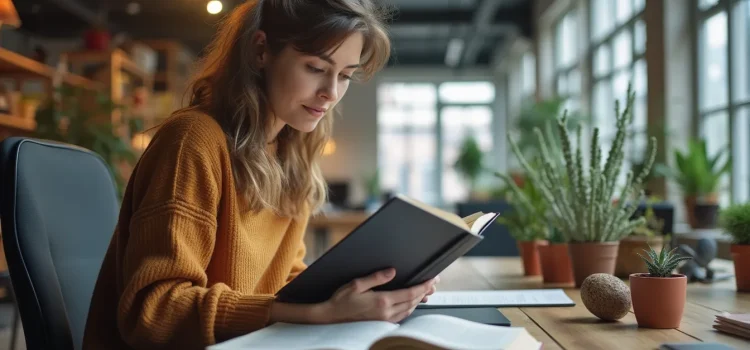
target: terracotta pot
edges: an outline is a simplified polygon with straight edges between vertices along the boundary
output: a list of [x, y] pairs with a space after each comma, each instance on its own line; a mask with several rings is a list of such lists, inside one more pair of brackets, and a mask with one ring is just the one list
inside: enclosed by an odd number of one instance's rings
[[556, 244], [542, 245], [538, 246], [539, 257], [541, 264], [541, 269], [544, 283], [567, 284], [573, 284], [574, 282], [573, 273], [569, 254], [568, 245], [563, 243], [564, 244]]
[[549, 245], [547, 240], [535, 240], [533, 241], [519, 241], [518, 244], [519, 250], [522, 258], [524, 270], [524, 275], [531, 276], [541, 275], [540, 259], [537, 247]]
[[647, 271], [647, 267], [644, 261], [638, 254], [646, 256], [644, 250], [648, 251], [650, 246], [656, 251], [660, 251], [664, 243], [664, 236], [658, 236], [650, 237], [644, 236], [630, 236], [621, 240], [619, 245], [617, 258], [616, 260], [615, 275], [619, 277], [627, 277], [635, 273], [642, 273]]
[[599, 273], [614, 274], [619, 243], [620, 242], [590, 242], [572, 243], [568, 244], [574, 278], [576, 287], [580, 287], [585, 279], [592, 274]]
[[683, 313], [686, 297], [687, 279], [685, 275], [673, 273], [671, 277], [649, 277], [648, 273], [631, 274], [629, 278], [634, 313], [639, 327], [663, 329], [670, 329], [679, 328]]
[[730, 250], [734, 264], [735, 273], [736, 287], [738, 292], [750, 292], [750, 245], [745, 245], [731, 244]]

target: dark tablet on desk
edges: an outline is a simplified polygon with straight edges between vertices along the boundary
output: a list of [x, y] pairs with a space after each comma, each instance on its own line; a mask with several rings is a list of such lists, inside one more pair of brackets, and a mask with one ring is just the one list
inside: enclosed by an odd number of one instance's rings
[[401, 322], [402, 323], [410, 319], [420, 316], [434, 314], [438, 314], [451, 316], [479, 323], [500, 326], [511, 326], [510, 322], [497, 308], [491, 307], [467, 308], [426, 308], [422, 309], [418, 308], [408, 317]]

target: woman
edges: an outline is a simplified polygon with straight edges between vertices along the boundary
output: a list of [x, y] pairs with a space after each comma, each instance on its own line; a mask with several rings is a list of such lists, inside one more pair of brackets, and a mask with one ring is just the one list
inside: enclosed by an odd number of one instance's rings
[[274, 322], [327, 323], [362, 320], [384, 320], [397, 322], [409, 315], [418, 303], [434, 292], [436, 279], [404, 290], [377, 292], [371, 289], [392, 279], [395, 271], [383, 271], [360, 278], [340, 288], [328, 302], [312, 305], [283, 304], [274, 300], [274, 294], [305, 268], [303, 236], [308, 216], [325, 202], [326, 187], [317, 163], [332, 129], [333, 110], [355, 76], [369, 77], [387, 62], [390, 44], [377, 10], [369, 0], [256, 0], [246, 2], [227, 17], [202, 61], [192, 85], [189, 107], [176, 112], [162, 125], [138, 163], [128, 184], [117, 225], [94, 291], [83, 342], [86, 349], [199, 348], [256, 330]]

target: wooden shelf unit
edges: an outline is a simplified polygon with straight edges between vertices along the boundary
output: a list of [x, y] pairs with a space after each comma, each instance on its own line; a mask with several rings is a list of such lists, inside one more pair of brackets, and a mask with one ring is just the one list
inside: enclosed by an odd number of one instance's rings
[[186, 92], [197, 58], [195, 54], [185, 46], [179, 42], [173, 40], [159, 39], [151, 39], [149, 40], [139, 40], [139, 42], [144, 44], [157, 52], [157, 57], [156, 72], [154, 76], [154, 84], [152, 104], [157, 117], [161, 119], [166, 118], [174, 111], [182, 107], [188, 101], [183, 101], [186, 96]]
[[[50, 95], [59, 84], [63, 84], [88, 90], [94, 90], [102, 88], [101, 84], [78, 75], [63, 71], [60, 71], [50, 66], [4, 48], [0, 48], [0, 79], [7, 80], [11, 80], [19, 91], [25, 82], [32, 80], [40, 80], [44, 81], [44, 95]], [[33, 132], [36, 128], [36, 120], [25, 118], [20, 115], [0, 112], [0, 127], [25, 132]]]
[[[125, 85], [132, 87], [143, 87], [150, 92], [153, 88], [153, 74], [143, 69], [131, 59], [126, 52], [120, 49], [114, 49], [106, 51], [78, 51], [63, 53], [60, 60], [67, 65], [69, 71], [85, 77], [102, 83], [109, 91], [111, 100], [116, 104], [127, 105], [126, 99], [133, 96], [126, 91]], [[121, 111], [117, 110], [111, 114], [111, 122], [116, 123], [123, 122]]]

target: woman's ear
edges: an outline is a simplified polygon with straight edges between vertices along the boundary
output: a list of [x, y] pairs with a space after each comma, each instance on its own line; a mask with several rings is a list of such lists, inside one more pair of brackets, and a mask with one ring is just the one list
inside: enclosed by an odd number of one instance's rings
[[268, 49], [265, 31], [259, 30], [253, 34], [252, 39], [252, 44], [255, 50], [255, 62], [259, 68], [264, 68], [268, 63]]

